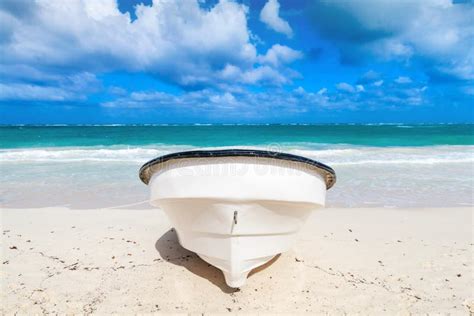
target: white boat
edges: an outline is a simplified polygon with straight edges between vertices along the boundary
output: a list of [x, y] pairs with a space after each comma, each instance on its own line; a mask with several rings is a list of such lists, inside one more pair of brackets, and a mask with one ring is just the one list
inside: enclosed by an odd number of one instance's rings
[[196, 253], [204, 260], [222, 270], [227, 284], [231, 287], [241, 287], [246, 281], [248, 273], [253, 269], [271, 260], [274, 256], [290, 249], [298, 232], [311, 212], [325, 205], [326, 190], [334, 184], [336, 179], [334, 169], [308, 158], [277, 152], [253, 150], [232, 149], [226, 150], [192, 151], [173, 153], [150, 161], [141, 167], [139, 175], [142, 181], [150, 186], [150, 203], [164, 210], [176, 230], [180, 244], [185, 248]]

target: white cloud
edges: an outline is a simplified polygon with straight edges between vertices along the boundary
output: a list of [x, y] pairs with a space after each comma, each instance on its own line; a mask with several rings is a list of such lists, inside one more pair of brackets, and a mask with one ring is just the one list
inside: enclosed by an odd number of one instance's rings
[[84, 2], [85, 8], [87, 15], [94, 19], [98, 21], [111, 16], [117, 16], [121, 15], [117, 8], [115, 0], [98, 0], [94, 1], [88, 1]]
[[356, 92], [356, 89], [351, 85], [345, 82], [341, 82], [336, 85], [336, 88], [340, 91], [345, 92], [352, 93]]
[[341, 91], [342, 92], [349, 93], [364, 92], [365, 90], [364, 86], [360, 84], [358, 84], [354, 86], [345, 82], [341, 82], [337, 84], [336, 85], [337, 90]]
[[311, 16], [313, 21], [323, 35], [338, 45], [341, 50], [343, 60], [351, 62], [374, 56], [384, 60], [416, 61], [420, 63], [432, 77], [441, 76], [448, 76], [464, 80], [474, 80], [474, 25], [472, 17], [474, 16], [474, 5], [471, 1], [459, 2], [448, 0], [432, 0], [420, 1], [362, 0], [360, 1], [318, 1], [312, 2]]
[[85, 72], [68, 76], [48, 77], [49, 85], [45, 85], [34, 83], [24, 83], [20, 82], [6, 83], [0, 83], [0, 100], [5, 101], [25, 100], [46, 101], [75, 101], [86, 100], [88, 92], [89, 93], [95, 92], [102, 88], [101, 84], [93, 74]]
[[264, 23], [270, 28], [277, 32], [285, 34], [285, 35], [290, 38], [293, 36], [293, 32], [288, 22], [281, 18], [279, 15], [280, 4], [279, 4], [278, 0], [269, 0], [264, 6], [260, 13], [260, 20]]
[[233, 105], [237, 103], [235, 98], [231, 93], [227, 92], [220, 94], [212, 95], [209, 99], [211, 102], [216, 103], [220, 105]]
[[9, 84], [9, 85], [0, 83], [0, 100], [12, 101], [13, 100], [30, 100], [32, 99], [42, 101], [63, 101], [77, 99], [78, 97], [73, 93], [57, 87], [42, 86], [29, 84]]
[[279, 88], [269, 89], [262, 92], [253, 92], [246, 90], [227, 92], [210, 89], [182, 93], [177, 95], [156, 91], [148, 91], [134, 92], [130, 94], [102, 104], [103, 108], [133, 108], [146, 110], [167, 107], [176, 111], [182, 111], [183, 115], [192, 111], [204, 117], [213, 117], [236, 118], [240, 120], [244, 118], [255, 118], [298, 115], [303, 113], [342, 109], [347, 110], [364, 110], [396, 109], [422, 105], [427, 102], [426, 95], [427, 89], [424, 83], [414, 82], [410, 85], [401, 85], [389, 80], [383, 88], [371, 84], [366, 86], [342, 82], [337, 85], [336, 89], [330, 90], [326, 88], [322, 88], [315, 92], [306, 89], [300, 86], [290, 91]]
[[[216, 74], [216, 78], [231, 82], [234, 84], [255, 84], [259, 83], [262, 84], [279, 86], [291, 83], [292, 79], [300, 76], [298, 73], [286, 68], [280, 69], [274, 68], [268, 65], [262, 65], [247, 70], [243, 70], [233, 65], [227, 65], [222, 71]], [[230, 87], [226, 86], [226, 90]]]
[[384, 81], [385, 80], [378, 80], [374, 82], [373, 81], [373, 85], [379, 87], [383, 85]]
[[372, 84], [375, 82], [380, 80], [381, 76], [381, 74], [372, 70], [369, 70], [360, 77], [357, 81], [357, 83], [362, 84]]
[[401, 84], [405, 84], [410, 83], [412, 82], [411, 78], [404, 76], [400, 76], [394, 80], [396, 81], [394, 82]]
[[251, 84], [258, 82], [271, 82], [276, 83], [279, 85], [289, 83], [289, 80], [275, 69], [268, 66], [262, 66], [243, 73], [242, 76], [241, 82]]
[[123, 88], [116, 86], [111, 86], [107, 89], [109, 93], [115, 96], [122, 96], [127, 94], [127, 91]]
[[169, 107], [187, 112], [191, 110], [197, 110], [204, 115], [216, 113], [220, 116], [224, 115], [228, 118], [234, 116], [239, 118], [262, 117], [262, 113], [269, 115], [275, 111], [280, 114], [283, 113], [302, 113], [320, 107], [327, 106], [327, 97], [300, 89], [296, 89], [290, 92], [280, 89], [264, 92], [253, 93], [248, 91], [244, 91], [237, 93], [221, 92], [207, 89], [175, 95], [161, 92], [145, 92], [133, 93], [128, 96], [119, 98], [113, 101], [105, 102], [101, 105], [105, 108], [125, 108], [148, 109], [164, 107]]
[[303, 57], [303, 54], [299, 51], [293, 49], [283, 45], [275, 44], [267, 51], [265, 55], [259, 57], [259, 62], [269, 64], [275, 67], [292, 62]]
[[299, 86], [293, 90], [294, 93], [302, 95], [300, 94], [302, 94], [306, 93], [305, 89], [303, 87]]
[[[132, 22], [128, 13], [120, 13], [115, 0], [63, 0], [18, 3], [7, 1], [0, 8], [0, 18], [3, 27], [0, 33], [0, 66], [32, 68], [39, 72], [44, 70], [61, 69], [62, 73], [121, 71], [139, 71], [158, 76], [165, 81], [188, 87], [221, 84], [216, 81], [235, 78], [228, 72], [240, 73], [240, 82], [257, 83], [261, 80], [268, 84], [280, 84], [289, 80], [286, 75], [274, 68], [297, 58], [299, 53], [284, 46], [273, 47], [262, 57], [258, 56], [247, 23], [248, 8], [235, 2], [222, 0], [210, 8], [202, 8], [197, 0], [179, 1], [165, 1], [153, 0], [153, 6], [137, 5], [136, 10], [137, 19]], [[19, 14], [27, 9], [32, 12], [27, 16]], [[16, 76], [12, 72], [4, 75]], [[266, 64], [261, 65], [259, 59]]]

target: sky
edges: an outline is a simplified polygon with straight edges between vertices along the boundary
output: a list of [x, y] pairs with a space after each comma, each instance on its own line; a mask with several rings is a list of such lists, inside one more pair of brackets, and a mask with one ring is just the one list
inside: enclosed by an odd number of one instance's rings
[[1, 0], [0, 5], [0, 124], [86, 124], [245, 123], [474, 123], [474, 2], [467, 0], [425, 0], [421, 1], [361, 0], [310, 1], [306, 0], [185, 0], [181, 1], [161, 0]]

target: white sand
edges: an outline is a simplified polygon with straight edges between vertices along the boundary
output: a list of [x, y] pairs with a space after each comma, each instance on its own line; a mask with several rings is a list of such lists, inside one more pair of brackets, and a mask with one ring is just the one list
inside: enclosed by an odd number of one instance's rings
[[297, 312], [378, 314], [383, 313], [440, 313], [467, 314], [474, 311], [473, 290], [473, 211], [468, 208], [433, 209], [328, 209], [313, 214], [294, 248], [250, 276], [245, 287], [237, 291], [227, 288], [221, 272], [177, 244], [176, 237], [163, 213], [158, 210], [75, 210], [46, 208], [42, 209], [1, 210], [2, 230], [1, 278], [2, 286], [0, 313], [9, 314], [16, 312], [31, 314], [46, 312], [57, 313], [91, 313], [212, 312]]

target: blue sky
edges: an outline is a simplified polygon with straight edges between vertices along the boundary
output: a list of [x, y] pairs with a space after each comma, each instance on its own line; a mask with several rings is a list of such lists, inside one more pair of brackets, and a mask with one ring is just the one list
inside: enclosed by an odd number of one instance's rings
[[49, 124], [72, 123], [84, 124], [135, 123], [305, 123], [380, 122], [473, 122], [474, 72], [474, 3], [470, 1], [433, 0], [419, 1], [390, 1], [386, 0], [334, 1], [279, 0], [207, 1], [93, 0], [43, 1], [3, 0], [0, 4], [0, 124]]

